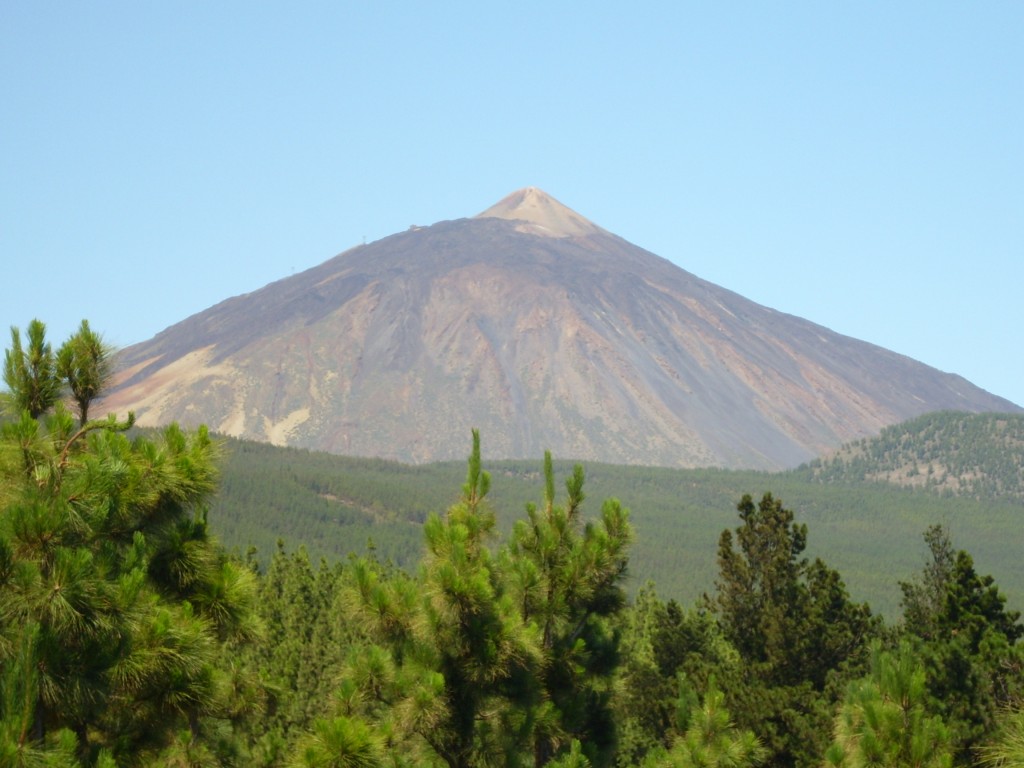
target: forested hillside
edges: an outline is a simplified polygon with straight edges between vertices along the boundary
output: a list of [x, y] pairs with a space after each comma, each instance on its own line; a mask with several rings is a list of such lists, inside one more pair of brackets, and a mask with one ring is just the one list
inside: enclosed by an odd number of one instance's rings
[[[718, 470], [686, 470], [587, 464], [588, 487], [595, 496], [617, 496], [632, 510], [636, 536], [628, 586], [632, 591], [651, 578], [663, 594], [688, 604], [713, 587], [715, 545], [719, 532], [730, 523], [737, 498], [771, 491], [814, 531], [811, 548], [841, 569], [853, 594], [886, 615], [895, 615], [900, 597], [896, 583], [920, 566], [920, 534], [933, 523], [946, 524], [1000, 581], [1014, 606], [1024, 605], [1024, 564], [1019, 556], [1019, 528], [1024, 509], [1017, 499], [952, 497], [926, 489], [913, 489], [849, 478], [823, 483], [807, 472], [769, 473]], [[428, 513], [446, 509], [455, 497], [463, 467], [457, 463], [409, 465], [378, 460], [350, 458], [231, 439], [225, 442], [225, 459], [220, 491], [210, 510], [214, 528], [226, 545], [241, 552], [254, 545], [264, 559], [281, 537], [293, 546], [304, 545], [314, 559], [325, 557], [333, 561], [364, 552], [371, 540], [379, 556], [406, 568], [414, 566], [422, 552], [421, 525]], [[507, 531], [534, 495], [541, 469], [540, 456], [536, 462], [488, 462], [493, 474], [492, 500], [501, 530]], [[565, 474], [572, 464], [555, 459], [556, 470]], [[481, 435], [486, 459], [487, 435]]]
[[882, 482], [929, 490], [945, 495], [978, 499], [1012, 499], [1024, 502], [1024, 416], [988, 413], [935, 412], [884, 429], [877, 438], [861, 440], [844, 446], [832, 455], [812, 462], [798, 471], [802, 475], [822, 483], [844, 483], [866, 481]]

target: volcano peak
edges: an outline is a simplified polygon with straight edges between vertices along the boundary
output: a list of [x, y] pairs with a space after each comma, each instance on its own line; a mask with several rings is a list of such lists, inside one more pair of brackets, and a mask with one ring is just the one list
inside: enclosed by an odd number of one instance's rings
[[494, 205], [479, 214], [474, 218], [499, 218], [521, 222], [520, 231], [543, 236], [559, 238], [584, 236], [603, 232], [602, 229], [537, 187], [526, 187], [510, 194]]

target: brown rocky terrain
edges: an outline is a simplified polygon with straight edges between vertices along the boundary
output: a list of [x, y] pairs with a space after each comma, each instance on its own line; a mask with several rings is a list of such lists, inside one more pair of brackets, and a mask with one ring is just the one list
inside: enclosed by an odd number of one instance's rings
[[351, 249], [309, 270], [223, 302], [123, 351], [116, 387], [103, 405], [107, 410], [135, 410], [142, 425], [201, 422], [222, 433], [301, 447], [419, 462], [463, 458], [472, 426], [481, 429], [488, 458], [538, 457], [548, 447], [559, 457], [622, 463], [774, 469], [790, 467], [904, 419], [935, 410], [1020, 412], [1020, 408], [951, 374], [746, 300], [613, 235], [532, 187], [515, 193], [477, 216], [420, 227]]

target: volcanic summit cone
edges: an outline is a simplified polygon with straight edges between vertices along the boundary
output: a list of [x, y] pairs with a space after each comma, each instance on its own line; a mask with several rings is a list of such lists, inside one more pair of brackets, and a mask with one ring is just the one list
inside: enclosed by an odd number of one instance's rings
[[229, 435], [335, 452], [420, 462], [463, 458], [471, 427], [481, 428], [488, 458], [538, 458], [546, 448], [563, 458], [658, 465], [775, 468], [794, 466], [852, 439], [875, 434], [884, 426], [933, 410], [1018, 411], [1017, 407], [951, 374], [746, 300], [609, 233], [536, 188], [517, 191], [477, 216], [415, 228], [345, 252], [316, 267], [213, 306], [122, 352], [117, 386], [101, 407], [121, 412], [134, 408], [140, 424], [202, 423]]

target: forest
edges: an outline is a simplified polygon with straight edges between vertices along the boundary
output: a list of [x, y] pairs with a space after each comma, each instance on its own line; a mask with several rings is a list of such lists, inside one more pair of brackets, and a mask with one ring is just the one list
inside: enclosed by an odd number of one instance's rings
[[[815, 532], [808, 544], [807, 556], [823, 558], [842, 573], [850, 593], [890, 620], [900, 617], [900, 586], [921, 566], [922, 532], [935, 523], [945, 525], [961, 547], [971, 551], [997, 579], [1011, 607], [1024, 606], [1024, 570], [1020, 556], [1021, 485], [999, 468], [1006, 464], [1024, 466], [1024, 416], [943, 413], [903, 425], [897, 451], [888, 435], [840, 451], [857, 451], [861, 458], [847, 470], [822, 472], [820, 462], [781, 473], [710, 468], [688, 469], [585, 463], [590, 495], [617, 498], [630, 509], [634, 535], [626, 589], [632, 597], [647, 581], [655, 581], [662, 596], [688, 605], [714, 589], [716, 544], [722, 530], [733, 525], [737, 500], [746, 492], [780, 497]], [[218, 491], [210, 503], [211, 528], [225, 546], [242, 554], [254, 545], [262, 558], [274, 552], [278, 538], [295, 548], [305, 546], [311, 559], [343, 560], [371, 544], [379, 557], [414, 571], [422, 550], [422, 523], [431, 511], [443, 511], [456, 500], [464, 471], [464, 462], [412, 465], [378, 459], [350, 457], [222, 437], [223, 453]], [[493, 480], [489, 494], [499, 536], [506, 536], [541, 483], [540, 456], [533, 460], [487, 461]], [[873, 477], [879, 468], [913, 463], [943, 468], [946, 488], [901, 485]], [[954, 495], [947, 490], [951, 480], [961, 478], [975, 486], [984, 478], [988, 490], [976, 496]], [[574, 462], [556, 459], [553, 465], [558, 476], [571, 474]], [[991, 424], [1001, 424], [1002, 443], [993, 441]], [[988, 434], [967, 444], [959, 436], [974, 433]], [[934, 423], [943, 424], [941, 439], [935, 435]], [[992, 461], [994, 442], [998, 447], [998, 462]]]
[[[783, 497], [751, 489], [731, 501], [730, 521], [712, 548], [713, 587], [689, 601], [662, 598], [654, 581], [626, 589], [636, 537], [630, 512], [611, 494], [591, 502], [584, 467], [537, 461], [534, 497], [517, 518], [499, 526], [480, 434], [467, 435], [467, 459], [445, 512], [417, 508], [417, 561], [404, 568], [372, 546], [341, 559], [311, 558], [304, 547], [278, 540], [271, 550], [228, 551], [210, 533], [224, 445], [202, 428], [137, 431], [133, 415], [97, 417], [89, 411], [111, 374], [111, 352], [86, 322], [56, 350], [46, 339], [44, 324], [34, 320], [23, 335], [15, 328], [4, 360], [0, 471], [0, 766], [645, 766], [794, 767], [1024, 765], [1024, 627], [995, 582], [938, 522], [919, 530], [920, 567], [897, 585], [897, 615], [883, 615], [851, 597], [840, 571], [809, 553], [815, 530], [797, 520]], [[388, 515], [371, 504], [360, 515]]]

